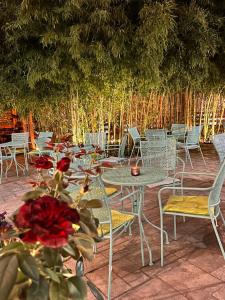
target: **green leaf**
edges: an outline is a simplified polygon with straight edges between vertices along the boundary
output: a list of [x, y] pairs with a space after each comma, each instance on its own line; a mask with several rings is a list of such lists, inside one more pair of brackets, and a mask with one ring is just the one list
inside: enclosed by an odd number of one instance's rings
[[47, 192], [44, 190], [33, 190], [35, 191], [30, 191], [24, 194], [22, 198], [22, 201], [34, 200], [45, 194]]
[[68, 279], [68, 285], [70, 297], [75, 300], [82, 300], [86, 299], [87, 295], [87, 287], [86, 283], [81, 277], [75, 276], [73, 277]]
[[10, 243], [2, 249], [1, 248], [0, 254], [5, 254], [3, 253], [10, 251], [8, 250], [12, 250], [16, 249], [14, 250], [19, 250], [24, 248], [24, 244], [19, 242], [12, 242]]
[[44, 259], [49, 267], [54, 267], [56, 265], [62, 265], [62, 261], [59, 254], [58, 250], [44, 247], [43, 252]]
[[38, 284], [36, 283], [32, 283], [32, 284], [27, 291], [27, 295], [26, 300], [48, 300], [49, 294], [49, 288], [47, 280], [42, 277], [40, 277]]
[[86, 208], [101, 208], [102, 206], [103, 205], [101, 200], [97, 199], [94, 199], [87, 201]]
[[18, 256], [19, 260], [19, 266], [21, 270], [27, 277], [32, 279], [33, 281], [38, 282], [39, 280], [39, 272], [37, 266], [37, 264], [35, 258], [31, 256], [28, 252], [23, 252], [25, 253], [22, 253]]
[[53, 281], [50, 283], [49, 298], [51, 300], [68, 300], [69, 296], [69, 292], [66, 280], [62, 278], [61, 279], [60, 283], [57, 283]]
[[90, 281], [87, 281], [87, 285], [90, 289], [92, 293], [95, 297], [97, 300], [104, 300], [104, 298], [102, 294], [98, 288]]
[[18, 260], [16, 255], [8, 255], [0, 258], [0, 299], [3, 300], [7, 300], [10, 293], [16, 281], [18, 269]]
[[58, 283], [60, 283], [60, 279], [57, 273], [53, 271], [49, 268], [46, 268], [45, 270], [47, 274], [48, 274], [51, 279], [52, 280]]
[[80, 233], [73, 239], [76, 246], [80, 252], [82, 256], [83, 256], [89, 260], [92, 260], [93, 258], [93, 250], [94, 240], [85, 234]]
[[67, 252], [68, 254], [76, 259], [80, 258], [79, 257], [79, 253], [76, 248], [73, 247], [69, 244], [67, 244], [67, 245], [63, 247], [63, 250]]

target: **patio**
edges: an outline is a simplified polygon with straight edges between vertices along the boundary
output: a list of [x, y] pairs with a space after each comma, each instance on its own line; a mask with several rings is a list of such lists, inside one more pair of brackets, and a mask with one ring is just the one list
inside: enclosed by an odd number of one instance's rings
[[[149, 238], [153, 252], [154, 266], [141, 267], [139, 234], [137, 224], [132, 225], [132, 237], [124, 233], [114, 244], [113, 266], [112, 299], [195, 299], [199, 300], [204, 299], [224, 299], [225, 287], [224, 283], [225, 279], [225, 262], [222, 256], [211, 225], [208, 221], [196, 219], [187, 219], [184, 223], [181, 217], [178, 220], [177, 233], [177, 241], [172, 240], [173, 223], [171, 217], [165, 217], [165, 226], [169, 234], [170, 244], [165, 246], [165, 263], [164, 267], [160, 267], [160, 233], [147, 224], [144, 224], [146, 234]], [[10, 214], [21, 204], [20, 198], [25, 192], [31, 189], [29, 182], [33, 180], [36, 176], [36, 171], [30, 166], [29, 177], [16, 177], [13, 169], [8, 173], [8, 179], [3, 179], [3, 183], [0, 186], [0, 212], [5, 210]], [[108, 257], [108, 242], [103, 242], [98, 245], [98, 251], [93, 262], [89, 263], [87, 262], [85, 266], [86, 277], [92, 281], [103, 293], [106, 297], [107, 291]], [[145, 197], [145, 213], [155, 224], [159, 224], [159, 211], [157, 197], [158, 187], [151, 190], [146, 188]], [[214, 173], [217, 171], [219, 164], [218, 158], [212, 144], [204, 144], [202, 148], [207, 164], [207, 171]], [[184, 185], [202, 187], [209, 186], [211, 182], [207, 177], [203, 176], [199, 177], [195, 176], [185, 181]], [[193, 159], [194, 171], [204, 171], [205, 169], [197, 151], [193, 151], [191, 155]], [[223, 187], [222, 196], [222, 211], [225, 207], [225, 190]], [[191, 171], [190, 164], [187, 162], [185, 170]], [[87, 299], [94, 299], [93, 295], [89, 294]], [[73, 261], [69, 266], [73, 269], [74, 265]]]

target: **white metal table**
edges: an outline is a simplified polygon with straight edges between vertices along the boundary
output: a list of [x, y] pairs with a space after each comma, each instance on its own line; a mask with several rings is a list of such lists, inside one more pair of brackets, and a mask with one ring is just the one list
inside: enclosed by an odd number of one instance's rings
[[[159, 227], [150, 222], [144, 214], [143, 210], [144, 196], [144, 189], [146, 185], [155, 183], [163, 181], [167, 176], [167, 172], [163, 170], [147, 167], [149, 168], [141, 168], [140, 175], [136, 176], [131, 176], [131, 167], [121, 167], [123, 168], [118, 168], [105, 171], [102, 176], [102, 180], [107, 184], [125, 187], [131, 187], [139, 191], [138, 196], [140, 197], [135, 198], [133, 202], [133, 214], [137, 215], [140, 229], [140, 233], [141, 245], [143, 240], [144, 240], [148, 248], [148, 244], [145, 236], [144, 229], [142, 223], [142, 218], [155, 228], [161, 230]], [[145, 265], [144, 258], [144, 250], [142, 245], [141, 250], [142, 263], [143, 267]], [[150, 264], [152, 264], [152, 260], [150, 254]], [[164, 232], [167, 238], [167, 234], [164, 230]], [[130, 195], [134, 194], [132, 192]]]

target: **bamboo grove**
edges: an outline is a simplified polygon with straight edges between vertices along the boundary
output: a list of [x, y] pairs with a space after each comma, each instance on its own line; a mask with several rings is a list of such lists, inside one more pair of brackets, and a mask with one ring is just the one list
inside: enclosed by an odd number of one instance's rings
[[109, 140], [114, 141], [120, 139], [127, 126], [137, 125], [141, 131], [153, 127], [169, 127], [174, 122], [184, 122], [191, 126], [199, 123], [204, 124], [204, 139], [209, 140], [211, 135], [220, 130], [225, 110], [225, 5], [224, 1], [215, 0], [209, 1], [197, 0], [193, 1], [127, 0], [0, 0], [0, 103], [3, 110], [13, 105], [23, 116], [32, 111], [38, 127], [52, 129], [60, 134], [69, 130], [73, 132], [75, 141], [81, 141], [85, 131], [105, 130], [106, 125], [110, 133]]

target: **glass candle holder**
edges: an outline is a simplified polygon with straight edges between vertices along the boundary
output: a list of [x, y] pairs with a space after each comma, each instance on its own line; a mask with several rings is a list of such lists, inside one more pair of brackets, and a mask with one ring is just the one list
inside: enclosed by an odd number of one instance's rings
[[140, 175], [140, 167], [138, 166], [132, 166], [131, 169], [131, 174], [132, 176], [136, 176]]

